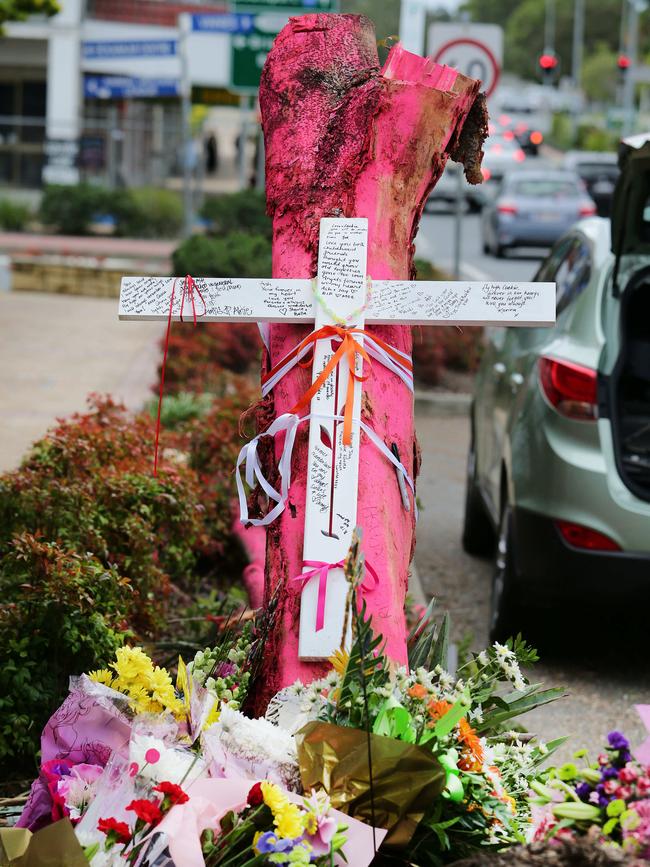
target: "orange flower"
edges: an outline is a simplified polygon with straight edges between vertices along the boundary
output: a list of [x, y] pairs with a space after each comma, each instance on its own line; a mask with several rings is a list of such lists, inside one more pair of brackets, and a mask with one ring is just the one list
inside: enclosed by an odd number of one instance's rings
[[483, 748], [475, 731], [470, 725], [464, 717], [459, 722], [459, 740], [463, 747], [459, 767], [463, 770], [471, 772], [478, 772], [481, 770], [484, 756]]
[[428, 711], [430, 716], [433, 720], [437, 720], [444, 716], [452, 707], [451, 703], [444, 700], [432, 700], [427, 706]]
[[412, 698], [419, 699], [421, 700], [426, 698], [428, 694], [427, 690], [422, 684], [416, 683], [408, 691], [408, 695]]

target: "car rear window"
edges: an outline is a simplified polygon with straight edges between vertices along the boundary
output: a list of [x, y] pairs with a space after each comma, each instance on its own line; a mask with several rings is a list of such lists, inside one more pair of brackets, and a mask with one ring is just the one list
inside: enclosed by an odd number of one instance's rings
[[577, 184], [569, 180], [561, 180], [542, 178], [535, 178], [533, 179], [520, 179], [513, 184], [512, 191], [516, 195], [536, 197], [556, 197], [560, 198], [569, 197], [575, 197], [579, 192]]

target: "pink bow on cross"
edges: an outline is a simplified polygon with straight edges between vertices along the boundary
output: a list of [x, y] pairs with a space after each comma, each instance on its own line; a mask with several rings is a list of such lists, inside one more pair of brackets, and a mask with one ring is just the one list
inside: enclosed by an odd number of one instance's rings
[[[309, 580], [318, 575], [319, 579], [316, 622], [316, 632], [322, 630], [324, 626], [327, 585], [330, 569], [343, 568], [345, 560], [341, 560], [335, 563], [329, 563], [322, 561], [307, 560], [303, 562], [303, 567], [312, 567], [310, 571], [304, 572], [296, 576], [293, 580], [302, 582], [303, 588]], [[361, 586], [362, 593], [372, 590], [380, 582], [377, 573], [367, 562], [365, 568], [373, 583], [369, 587], [364, 580]]]
[[645, 766], [650, 766], [650, 705], [635, 705], [635, 708], [641, 719], [649, 735], [643, 743], [634, 750], [634, 755], [637, 760]]

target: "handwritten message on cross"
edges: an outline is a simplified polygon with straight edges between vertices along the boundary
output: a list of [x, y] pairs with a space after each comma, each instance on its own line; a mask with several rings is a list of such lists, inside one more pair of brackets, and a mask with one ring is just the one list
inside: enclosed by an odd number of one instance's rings
[[[231, 279], [195, 278], [192, 301], [200, 322], [314, 323], [314, 331], [272, 369], [263, 381], [263, 394], [298, 364], [306, 365], [312, 357], [312, 386], [292, 411], [276, 419], [269, 428], [242, 449], [238, 463], [241, 516], [245, 523], [268, 524], [281, 513], [287, 500], [291, 479], [291, 451], [299, 424], [309, 423], [309, 452], [303, 552], [303, 576], [295, 576], [302, 584], [299, 645], [300, 659], [326, 659], [351, 637], [343, 634], [348, 590], [341, 565], [347, 553], [356, 521], [360, 436], [365, 434], [394, 466], [405, 509], [415, 509], [413, 482], [395, 451], [378, 437], [361, 416], [363, 379], [372, 375], [372, 365], [382, 364], [395, 373], [395, 388], [412, 388], [412, 365], [408, 357], [377, 338], [366, 327], [374, 324], [548, 326], [555, 322], [555, 283], [531, 283], [368, 280], [366, 272], [368, 237], [367, 219], [359, 218], [325, 218], [321, 220], [317, 279]], [[189, 317], [186, 299], [172, 278], [126, 277], [122, 279], [119, 319], [177, 320]], [[256, 455], [260, 436], [272, 436], [285, 431], [285, 440], [279, 464], [280, 490], [276, 490], [263, 475]], [[259, 483], [269, 498], [270, 510], [265, 518], [249, 518], [241, 470], [249, 486]], [[381, 577], [369, 562], [369, 587]]]

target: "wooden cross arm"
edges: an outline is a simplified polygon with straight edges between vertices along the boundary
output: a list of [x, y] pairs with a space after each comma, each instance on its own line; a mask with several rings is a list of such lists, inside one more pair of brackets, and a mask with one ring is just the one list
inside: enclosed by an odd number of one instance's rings
[[[555, 323], [555, 284], [526, 282], [418, 281], [372, 280], [365, 320], [367, 324], [454, 325], [550, 326]], [[193, 302], [197, 317], [201, 322], [228, 322], [313, 323], [316, 317], [316, 302], [311, 279], [238, 279], [194, 278]], [[119, 319], [168, 320], [174, 279], [155, 277], [124, 277], [122, 281], [119, 311]], [[176, 278], [172, 316], [175, 321], [180, 321], [183, 279]], [[184, 320], [193, 320], [192, 300], [186, 298], [182, 312]]]

